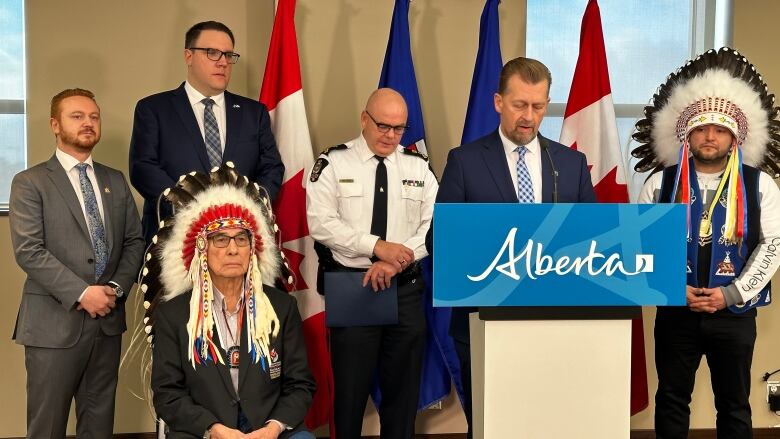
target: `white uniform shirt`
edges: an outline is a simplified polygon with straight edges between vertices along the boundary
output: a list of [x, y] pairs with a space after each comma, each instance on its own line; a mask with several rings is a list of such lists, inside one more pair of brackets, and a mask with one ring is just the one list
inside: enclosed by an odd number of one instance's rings
[[[378, 162], [362, 135], [347, 143], [345, 149], [332, 150], [319, 156], [328, 162], [315, 176], [310, 169], [306, 184], [308, 226], [312, 238], [329, 247], [338, 263], [351, 268], [368, 268], [373, 264], [370, 260], [378, 237], [370, 234], [372, 217], [376, 167]], [[413, 250], [416, 261], [427, 255], [424, 244], [426, 234], [430, 226], [438, 184], [426, 161], [420, 157], [403, 152], [401, 145], [384, 160], [388, 175], [387, 241], [401, 244]]]
[[[749, 257], [741, 273], [734, 280], [732, 285], [736, 287], [742, 299], [742, 303], [748, 302], [767, 285], [780, 265], [780, 190], [774, 180], [766, 173], [760, 172], [758, 184], [760, 211], [760, 227], [758, 244]], [[652, 175], [644, 185], [639, 195], [638, 203], [655, 203], [659, 200], [663, 173], [659, 172]], [[703, 199], [703, 205], [708, 206], [715, 193], [720, 182], [720, 175], [697, 173], [697, 177]], [[698, 221], [692, 225], [698, 228]]]
[[[185, 81], [184, 87], [198, 124], [201, 134], [205, 141], [204, 115], [205, 105], [202, 101], [206, 97]], [[219, 130], [221, 150], [224, 153], [226, 138], [226, 113], [224, 92], [210, 97], [215, 103], [212, 107]]]
[[[538, 134], [534, 139], [525, 146], [528, 150], [524, 156], [524, 160], [529, 172], [531, 180], [535, 203], [542, 203], [542, 190], [541, 192], [542, 180], [541, 147], [539, 143]], [[500, 127], [498, 131], [502, 142], [515, 192], [516, 195], [518, 191], [517, 164], [519, 153], [515, 150], [518, 146], [506, 137]]]

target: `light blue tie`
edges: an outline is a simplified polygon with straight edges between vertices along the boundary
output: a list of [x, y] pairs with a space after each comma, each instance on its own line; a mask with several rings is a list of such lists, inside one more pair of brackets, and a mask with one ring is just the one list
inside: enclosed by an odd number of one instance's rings
[[209, 162], [212, 168], [220, 166], [222, 161], [222, 154], [219, 128], [212, 108], [215, 103], [211, 98], [206, 98], [201, 101], [205, 105], [204, 114], [204, 123], [205, 141]]
[[534, 197], [533, 186], [529, 171], [525, 162], [524, 157], [528, 150], [525, 146], [518, 146], [515, 150], [519, 155], [516, 167], [517, 173], [517, 180], [518, 186], [517, 195], [519, 203], [534, 203]]
[[87, 169], [88, 165], [85, 163], [80, 163], [76, 165], [79, 173], [79, 179], [81, 191], [84, 199], [85, 209], [87, 215], [88, 227], [90, 234], [95, 255], [95, 276], [96, 280], [100, 278], [106, 266], [108, 255], [106, 238], [104, 226], [100, 216], [96, 198], [93, 187], [87, 175]]

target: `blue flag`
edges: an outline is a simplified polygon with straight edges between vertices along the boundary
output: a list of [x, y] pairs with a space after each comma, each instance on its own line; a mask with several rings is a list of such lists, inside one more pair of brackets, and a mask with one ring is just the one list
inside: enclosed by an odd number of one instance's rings
[[[453, 382], [462, 401], [462, 387], [460, 381], [460, 368], [453, 340], [448, 334], [451, 309], [447, 308], [434, 308], [432, 304], [432, 263], [429, 256], [421, 260], [423, 275], [426, 284], [425, 299], [425, 312], [427, 325], [426, 348], [423, 361], [421, 387], [418, 402], [419, 411], [449, 396]], [[409, 10], [409, 0], [396, 0], [392, 20], [390, 34], [379, 84], [379, 88], [388, 87], [399, 92], [406, 101], [408, 112], [407, 130], [401, 140], [401, 144], [407, 148], [412, 147], [426, 155], [424, 124], [411, 51], [408, 14]], [[381, 403], [381, 395], [376, 384], [371, 396], [378, 408]], [[405, 367], [401, 363], [396, 367]]]
[[387, 87], [395, 90], [401, 94], [406, 101], [408, 112], [407, 128], [401, 140], [401, 144], [405, 147], [414, 149], [426, 155], [425, 134], [419, 94], [411, 51], [408, 14], [409, 10], [409, 0], [396, 0], [393, 13], [389, 38], [379, 83], [379, 88]]
[[480, 21], [479, 45], [476, 60], [462, 137], [461, 144], [466, 144], [494, 131], [499, 124], [499, 116], [494, 107], [494, 93], [498, 91], [499, 77], [503, 65], [500, 48], [499, 19], [498, 7], [501, 0], [486, 0]]

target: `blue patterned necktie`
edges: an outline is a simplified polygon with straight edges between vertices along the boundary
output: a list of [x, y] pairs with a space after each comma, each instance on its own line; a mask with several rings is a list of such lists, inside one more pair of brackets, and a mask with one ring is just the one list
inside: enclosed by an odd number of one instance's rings
[[209, 162], [212, 168], [220, 166], [222, 161], [222, 154], [219, 128], [212, 108], [215, 103], [211, 98], [206, 98], [201, 101], [205, 106], [204, 113], [204, 123], [205, 141]]
[[88, 227], [90, 234], [95, 255], [95, 276], [96, 280], [100, 278], [106, 266], [108, 255], [107, 245], [105, 231], [100, 215], [94, 190], [92, 185], [87, 175], [87, 169], [88, 165], [85, 163], [80, 163], [76, 165], [79, 174], [79, 181], [81, 190], [83, 197], [88, 223]]
[[518, 160], [516, 165], [518, 186], [517, 195], [519, 203], [534, 203], [534, 197], [533, 186], [529, 171], [525, 162], [524, 157], [528, 150], [525, 146], [518, 146], [515, 150], [519, 155]]

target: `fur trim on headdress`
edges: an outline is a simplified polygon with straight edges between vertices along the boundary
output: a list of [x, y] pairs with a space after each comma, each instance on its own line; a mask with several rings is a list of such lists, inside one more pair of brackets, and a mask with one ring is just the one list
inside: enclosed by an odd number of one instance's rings
[[274, 244], [275, 240], [265, 216], [259, 204], [251, 199], [244, 190], [239, 192], [236, 188], [222, 185], [208, 188], [196, 196], [196, 201], [191, 203], [176, 213], [170, 239], [161, 248], [160, 255], [162, 267], [160, 278], [165, 289], [163, 300], [169, 300], [189, 290], [193, 285], [188, 275], [195, 248], [196, 230], [191, 230], [191, 226], [215, 206], [234, 205], [246, 210], [257, 229], [249, 231], [254, 235], [259, 235], [260, 239], [254, 239], [259, 263], [260, 273], [264, 279], [272, 280], [279, 276], [280, 254]]
[[245, 279], [246, 323], [250, 340], [246, 350], [255, 363], [267, 357], [270, 338], [279, 331], [279, 323], [275, 313], [263, 290], [263, 283], [272, 284], [278, 278], [287, 286], [294, 284], [294, 278], [284, 255], [277, 243], [277, 229], [269, 200], [263, 188], [236, 173], [232, 163], [228, 162], [219, 168], [215, 168], [207, 175], [195, 172], [182, 176], [175, 187], [166, 189], [162, 196], [175, 208], [173, 217], [160, 222], [159, 229], [146, 253], [139, 281], [145, 315], [138, 336], [143, 336], [149, 343], [153, 343], [155, 311], [159, 303], [191, 291], [190, 318], [187, 327], [192, 347], [191, 351], [193, 363], [205, 360], [222, 361], [214, 348], [211, 333], [213, 318], [210, 308], [213, 292], [205, 254], [207, 235], [223, 228], [236, 227], [247, 229], [253, 237], [253, 246], [250, 256], [250, 265]]
[[680, 145], [686, 140], [679, 135], [686, 136], [690, 129], [678, 130], [678, 126], [686, 127], [691, 119], [701, 113], [686, 111], [691, 106], [707, 98], [718, 98], [734, 105], [745, 118], [741, 121], [737, 120], [737, 129], [716, 120], [710, 122], [724, 126], [732, 131], [742, 148], [744, 163], [755, 167], [762, 162], [769, 137], [767, 129], [768, 119], [767, 113], [763, 110], [757, 93], [743, 81], [732, 76], [724, 70], [715, 68], [706, 71], [675, 88], [669, 98], [668, 103], [657, 111], [652, 131], [652, 138], [659, 161], [665, 166], [677, 164]]
[[632, 155], [640, 160], [634, 167], [638, 173], [669, 166], [679, 162], [681, 147], [690, 128], [687, 124], [696, 116], [713, 117], [719, 113], [737, 124], [736, 130], [728, 120], [718, 123], [717, 118], [710, 120], [728, 128], [734, 132], [745, 163], [758, 168], [776, 177], [780, 175], [780, 121], [776, 120], [779, 108], [774, 107], [774, 94], [769, 94], [767, 86], [752, 64], [744, 56], [729, 48], [722, 48], [718, 51], [710, 50], [691, 61], [667, 77], [666, 82], [660, 86], [645, 110], [645, 117], [637, 122], [633, 138], [641, 145], [632, 150]]

